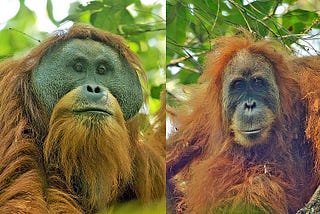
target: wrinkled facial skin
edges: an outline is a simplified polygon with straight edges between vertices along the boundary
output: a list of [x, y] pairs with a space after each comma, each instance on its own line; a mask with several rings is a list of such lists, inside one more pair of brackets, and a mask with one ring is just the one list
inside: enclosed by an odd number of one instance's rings
[[39, 100], [42, 105], [51, 114], [54, 107], [63, 96], [70, 91], [80, 86], [90, 85], [93, 89], [97, 87], [103, 87], [110, 91], [113, 96], [117, 99], [123, 112], [124, 118], [127, 120], [136, 114], [142, 105], [143, 101], [143, 95], [140, 83], [138, 77], [130, 66], [128, 62], [109, 46], [93, 40], [72, 39], [57, 45], [47, 52], [41, 60], [38, 66], [33, 70], [31, 78], [33, 89]]
[[228, 123], [232, 133], [234, 133], [235, 139], [238, 144], [248, 147], [265, 142], [270, 136], [270, 131], [277, 115], [279, 114], [280, 105], [279, 90], [275, 80], [273, 68], [269, 61], [261, 55], [251, 53], [246, 50], [242, 50], [236, 54], [232, 60], [226, 66], [223, 79], [222, 98], [222, 105], [224, 113], [224, 116]]

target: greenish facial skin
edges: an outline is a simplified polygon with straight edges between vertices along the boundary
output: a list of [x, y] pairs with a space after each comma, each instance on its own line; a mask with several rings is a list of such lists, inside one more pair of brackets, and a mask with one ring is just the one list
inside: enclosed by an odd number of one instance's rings
[[125, 120], [127, 120], [136, 114], [142, 106], [143, 100], [143, 95], [139, 79], [135, 72], [130, 66], [127, 60], [109, 46], [93, 40], [72, 39], [58, 45], [47, 52], [41, 60], [38, 66], [33, 70], [31, 79], [33, 89], [39, 100], [50, 114], [56, 104], [65, 94], [79, 86], [89, 85], [94, 87], [101, 86], [107, 88], [118, 101], [123, 113]]

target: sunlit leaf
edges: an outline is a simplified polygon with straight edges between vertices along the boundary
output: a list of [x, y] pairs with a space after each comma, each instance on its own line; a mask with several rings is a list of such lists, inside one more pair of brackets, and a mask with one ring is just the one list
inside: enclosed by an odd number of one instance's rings
[[318, 17], [318, 14], [315, 12], [308, 11], [300, 9], [295, 9], [297, 10], [290, 11], [287, 13], [283, 15], [282, 19], [283, 25], [288, 31], [289, 32], [294, 34], [303, 33]]
[[55, 19], [53, 15], [53, 9], [52, 0], [47, 0], [46, 11], [47, 9], [48, 16], [52, 23], [56, 25], [57, 27], [58, 25], [58, 23]]
[[83, 11], [85, 11], [90, 10], [88, 11], [95, 10], [99, 10], [103, 8], [104, 7], [104, 3], [103, 3], [99, 1], [92, 1], [87, 4], [89, 5], [83, 6], [84, 5], [79, 5], [79, 9]]

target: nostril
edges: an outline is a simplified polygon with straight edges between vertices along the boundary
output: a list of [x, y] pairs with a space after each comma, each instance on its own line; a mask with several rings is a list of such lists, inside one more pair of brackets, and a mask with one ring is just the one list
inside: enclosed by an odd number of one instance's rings
[[256, 102], [253, 102], [252, 104], [252, 108], [255, 108], [256, 106]]
[[95, 86], [87, 85], [86, 88], [87, 91], [91, 93], [97, 93], [97, 94], [102, 92], [101, 88], [99, 86]]
[[84, 96], [87, 100], [92, 102], [96, 102], [102, 99], [103, 97], [103, 99], [107, 98], [107, 92], [104, 88], [103, 86], [100, 86], [96, 84], [87, 84], [83, 86], [82, 85], [81, 90]]
[[95, 93], [100, 93], [101, 91], [100, 87], [97, 86], [94, 90]]
[[87, 91], [93, 93], [93, 88], [89, 85], [87, 85]]
[[256, 106], [256, 102], [254, 101], [249, 101], [244, 103], [246, 104], [244, 105], [245, 109], [249, 110], [253, 110]]

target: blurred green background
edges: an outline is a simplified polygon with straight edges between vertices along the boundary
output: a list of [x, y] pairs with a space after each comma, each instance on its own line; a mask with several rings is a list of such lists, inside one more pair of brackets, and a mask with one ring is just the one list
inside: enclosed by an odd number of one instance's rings
[[38, 1], [30, 0], [2, 0], [0, 3], [0, 60], [12, 56], [19, 57], [35, 46], [49, 34], [58, 29], [64, 29], [69, 27], [74, 23], [86, 23], [98, 28], [118, 34], [124, 37], [128, 42], [131, 49], [138, 54], [147, 73], [150, 98], [149, 99], [147, 112], [154, 112], [160, 107], [160, 92], [165, 83], [165, 0], [98, 0], [94, 1], [76, 0], [42, 0]]

